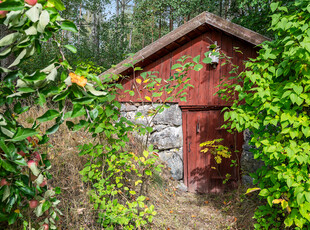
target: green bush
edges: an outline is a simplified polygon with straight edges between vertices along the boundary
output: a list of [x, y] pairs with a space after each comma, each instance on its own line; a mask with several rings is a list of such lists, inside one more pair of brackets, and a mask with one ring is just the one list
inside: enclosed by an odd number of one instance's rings
[[256, 221], [255, 229], [282, 229], [293, 226], [297, 229], [305, 229], [310, 227], [310, 164], [310, 113], [309, 109], [310, 101], [310, 18], [310, 3], [306, 1], [296, 1], [287, 7], [283, 7], [279, 2], [271, 4], [272, 16], [271, 30], [276, 34], [276, 40], [264, 42], [261, 46], [258, 57], [246, 63], [246, 70], [236, 77], [238, 84], [231, 85], [223, 84], [226, 88], [218, 92], [223, 95], [230, 90], [235, 93], [230, 95], [230, 99], [234, 99], [233, 106], [225, 111], [225, 119], [228, 123], [228, 127], [239, 132], [249, 128], [252, 134], [251, 145], [255, 147], [252, 151], [256, 159], [262, 160], [265, 164], [256, 172], [254, 183], [261, 188], [259, 196], [267, 200], [266, 205], [258, 208], [255, 214]]

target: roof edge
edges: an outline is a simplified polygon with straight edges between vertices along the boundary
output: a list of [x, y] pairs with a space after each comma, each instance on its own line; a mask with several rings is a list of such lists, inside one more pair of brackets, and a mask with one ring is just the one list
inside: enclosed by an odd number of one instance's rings
[[136, 60], [140, 62], [146, 59], [152, 55], [165, 47], [169, 44], [177, 40], [202, 25], [205, 24], [211, 25], [213, 27], [223, 31], [236, 37], [252, 44], [256, 46], [267, 40], [271, 40], [270, 39], [258, 33], [229, 21], [222, 18], [214, 14], [208, 12], [204, 12], [199, 15], [185, 23], [179, 27], [152, 43], [145, 47], [139, 51], [132, 57], [126, 59], [119, 63], [114, 67], [113, 67], [99, 75], [99, 77], [109, 73], [119, 74], [131, 68], [123, 65], [132, 62], [132, 60]]
[[262, 35], [256, 32], [239, 25], [224, 19], [214, 14], [208, 12], [204, 12], [206, 18], [205, 23], [210, 25], [234, 36], [250, 43], [256, 46], [267, 40], [271, 40], [269, 38]]

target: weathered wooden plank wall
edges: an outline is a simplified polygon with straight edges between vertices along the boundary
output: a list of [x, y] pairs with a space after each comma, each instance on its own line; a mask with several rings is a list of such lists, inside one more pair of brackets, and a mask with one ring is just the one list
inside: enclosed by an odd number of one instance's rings
[[[142, 71], [138, 71], [134, 74], [137, 79], [142, 72], [151, 71], [159, 71], [158, 75], [163, 79], [168, 79], [174, 72], [171, 68], [173, 64], [177, 63], [178, 59], [185, 55], [188, 55], [194, 57], [201, 54], [201, 60], [204, 56], [204, 53], [208, 51], [210, 46], [215, 40], [221, 48], [221, 51], [233, 58], [232, 60], [233, 64], [239, 65], [243, 70], [243, 61], [248, 59], [250, 57], [255, 57], [256, 55], [253, 45], [241, 41], [218, 30], [214, 29], [208, 31], [173, 51], [163, 57], [159, 58], [150, 64], [144, 67]], [[187, 101], [185, 102], [176, 101], [182, 106], [218, 106], [228, 105], [225, 101], [221, 100], [217, 95], [213, 95], [219, 90], [215, 87], [219, 84], [221, 78], [230, 76], [229, 71], [231, 70], [230, 65], [220, 66], [225, 61], [221, 58], [219, 64], [215, 69], [210, 65], [204, 64], [204, 68], [200, 72], [190, 71], [189, 75], [191, 78], [190, 83], [195, 87], [187, 89]], [[135, 90], [135, 96], [129, 96], [128, 92], [127, 94], [122, 93], [117, 99], [121, 102], [141, 102], [140, 98], [151, 95], [142, 86], [136, 83], [133, 79], [133, 75], [129, 75], [127, 79], [122, 80], [121, 82], [125, 90]], [[164, 101], [167, 96], [164, 93], [160, 100]], [[239, 47], [239, 52], [234, 52], [234, 47]], [[148, 102], [144, 98], [143, 102]]]

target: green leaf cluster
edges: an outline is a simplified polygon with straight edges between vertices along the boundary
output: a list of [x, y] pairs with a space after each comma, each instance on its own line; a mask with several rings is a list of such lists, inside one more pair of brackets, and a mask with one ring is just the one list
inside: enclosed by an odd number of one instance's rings
[[279, 2], [271, 4], [272, 16], [272, 24], [270, 29], [277, 35], [273, 41], [264, 42], [261, 46], [258, 57], [246, 63], [246, 70], [235, 78], [235, 84], [220, 90], [219, 93], [228, 100], [232, 101], [232, 107], [225, 110], [225, 119], [228, 123], [227, 127], [238, 132], [248, 129], [253, 134], [250, 142], [255, 158], [263, 161], [264, 165], [256, 173], [254, 182], [261, 190], [259, 194], [267, 203], [256, 210], [255, 217], [257, 221], [255, 229], [283, 229], [287, 227], [295, 227], [295, 229], [306, 229], [310, 227], [310, 170], [309, 166], [310, 160], [310, 127], [309, 97], [310, 69], [310, 6], [308, 1], [297, 1], [289, 7], [283, 6]]

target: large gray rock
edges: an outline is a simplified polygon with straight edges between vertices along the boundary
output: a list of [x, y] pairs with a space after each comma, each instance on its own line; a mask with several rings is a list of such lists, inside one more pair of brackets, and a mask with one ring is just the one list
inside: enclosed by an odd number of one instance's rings
[[174, 153], [167, 161], [167, 163], [171, 170], [171, 175], [175, 180], [179, 180], [183, 179], [183, 162], [179, 155], [180, 154]]
[[123, 103], [122, 102], [121, 107], [120, 111], [122, 112], [126, 112], [135, 111], [137, 110], [137, 107], [134, 105], [127, 103]]
[[158, 154], [161, 160], [165, 161], [165, 162], [175, 154], [178, 154], [183, 161], [183, 148], [178, 148], [180, 149], [175, 148], [177, 149], [172, 149], [160, 151], [159, 150]]
[[151, 126], [154, 124], [150, 121], [152, 121], [152, 118], [148, 116], [138, 117], [136, 115], [136, 111], [130, 111], [128, 112], [121, 112], [122, 117], [123, 116], [132, 122], [136, 124], [142, 124], [147, 126]]
[[177, 186], [176, 188], [180, 191], [183, 192], [187, 192], [188, 190], [188, 189], [184, 183], [182, 182], [180, 182]]
[[158, 132], [163, 130], [164, 129], [168, 127], [167, 125], [155, 125], [153, 128], [153, 132]]
[[168, 125], [181, 126], [182, 124], [182, 113], [178, 105], [176, 104], [174, 104], [169, 107], [171, 108], [167, 108], [161, 113], [159, 113], [155, 116], [154, 121], [155, 124], [164, 124]]
[[150, 143], [154, 145], [157, 149], [162, 150], [167, 149], [180, 148], [183, 146], [183, 142], [182, 127], [169, 127], [167, 128], [162, 130], [158, 132], [153, 133], [151, 136]]
[[242, 183], [247, 186], [249, 186], [253, 185], [253, 178], [251, 176], [247, 175], [243, 175], [242, 178]]
[[255, 147], [249, 145], [249, 142], [251, 138], [251, 133], [247, 130], [245, 130], [244, 133], [244, 140], [245, 142], [243, 146], [243, 151], [241, 157], [241, 168], [243, 176], [242, 177], [242, 182], [247, 185], [251, 185], [254, 179], [249, 176], [250, 173], [255, 173], [257, 170], [258, 169], [264, 165], [264, 163], [263, 162], [256, 159], [254, 159], [254, 155], [250, 150]]

